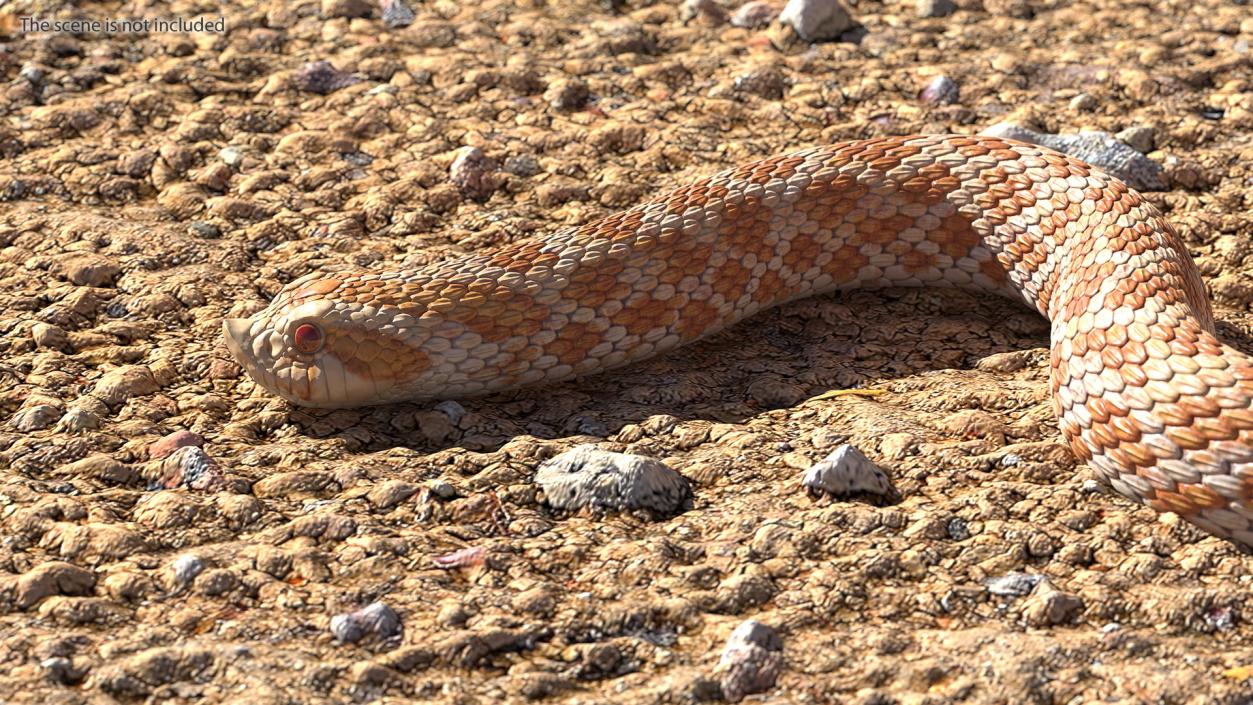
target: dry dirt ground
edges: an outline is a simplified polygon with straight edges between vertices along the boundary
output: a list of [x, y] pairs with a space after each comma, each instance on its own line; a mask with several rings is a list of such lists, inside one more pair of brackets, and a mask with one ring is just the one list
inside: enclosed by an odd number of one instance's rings
[[[1009, 118], [1052, 132], [1152, 127], [1170, 189], [1148, 195], [1179, 228], [1214, 292], [1224, 337], [1250, 351], [1253, 251], [1253, 12], [1231, 0], [959, 0], [955, 15], [921, 19], [912, 2], [861, 0], [851, 10], [863, 27], [838, 41], [808, 44], [779, 31], [684, 20], [675, 2], [554, 0], [412, 3], [413, 23], [392, 28], [362, 0], [225, 4], [226, 34], [24, 34], [15, 16], [121, 18], [218, 12], [213, 3], [95, 3], [79, 8], [18, 0], [0, 14], [0, 417], [0, 700], [6, 703], [683, 702], [718, 696], [709, 678], [728, 633], [749, 617], [778, 629], [786, 664], [766, 703], [1246, 703], [1253, 697], [1253, 555], [1097, 489], [1060, 441], [1047, 396], [1047, 324], [1011, 303], [934, 290], [861, 293], [797, 302], [662, 359], [575, 383], [446, 405], [309, 413], [273, 399], [242, 376], [220, 341], [221, 318], [255, 311], [285, 283], [315, 269], [408, 267], [585, 222], [722, 167], [788, 149], [874, 135], [977, 130]], [[586, 442], [661, 459], [693, 481], [695, 507], [675, 517], [557, 515], [530, 480], [541, 460]], [[893, 504], [810, 499], [799, 486], [803, 470], [848, 438], [888, 470], [901, 498]], [[336, 641], [330, 619], [377, 600], [396, 610], [403, 632], [389, 640]], [[478, 146], [495, 165], [487, 184], [452, 184], [448, 166], [464, 146]], [[960, 84], [957, 103], [930, 105], [917, 92], [940, 73]], [[201, 435], [204, 449], [159, 459], [178, 430]], [[1047, 576], [1057, 594], [1013, 595], [1021, 573]], [[434, 558], [474, 548], [460, 568]], [[324, 76], [301, 66], [322, 59], [334, 65]], [[822, 393], [854, 388], [884, 390], [880, 395]]]

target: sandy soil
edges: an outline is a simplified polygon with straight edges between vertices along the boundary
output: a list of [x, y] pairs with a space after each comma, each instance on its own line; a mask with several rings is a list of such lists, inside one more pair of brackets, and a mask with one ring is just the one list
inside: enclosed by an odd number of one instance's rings
[[[97, 3], [72, 15], [58, 3], [17, 1], [0, 14], [0, 200], [0, 702], [13, 703], [678, 702], [718, 697], [711, 674], [727, 635], [748, 617], [773, 625], [783, 637], [785, 670], [763, 701], [810, 703], [1246, 703], [1253, 694], [1253, 558], [1224, 542], [1098, 490], [1060, 441], [1047, 396], [1047, 324], [1023, 308], [953, 292], [893, 291], [800, 301], [656, 361], [572, 384], [446, 405], [310, 413], [274, 400], [241, 375], [220, 341], [221, 318], [255, 311], [286, 282], [316, 269], [409, 267], [584, 222], [726, 165], [789, 149], [873, 135], [977, 130], [1009, 118], [1052, 132], [1151, 127], [1170, 190], [1149, 195], [1180, 229], [1213, 289], [1226, 339], [1252, 351], [1253, 191], [1253, 21], [1249, 6], [1231, 1], [959, 0], [955, 15], [920, 19], [913, 2], [858, 1], [851, 11], [864, 28], [838, 41], [808, 45], [775, 28], [743, 29], [697, 17], [685, 23], [674, 2], [415, 2], [410, 26], [389, 27], [365, 0], [227, 4], [225, 35], [24, 35], [15, 17], [190, 17], [214, 4]], [[695, 507], [676, 517], [560, 515], [547, 508], [530, 478], [542, 460], [584, 442], [661, 459], [694, 482]], [[847, 438], [887, 469], [901, 497], [897, 503], [813, 500], [799, 486], [803, 471]], [[342, 644], [329, 629], [333, 616], [382, 600], [401, 618], [400, 635]], [[448, 166], [463, 146], [478, 146], [498, 167], [480, 188], [452, 184]], [[942, 73], [961, 86], [956, 104], [920, 101], [919, 89]], [[1047, 576], [1056, 593], [1013, 594], [1021, 573]], [[199, 434], [203, 448], [162, 458], [177, 431]], [[443, 568], [436, 558], [468, 547], [466, 566]], [[886, 394], [817, 396], [844, 388], [883, 389]], [[335, 67], [323, 76], [301, 66], [322, 59]]]

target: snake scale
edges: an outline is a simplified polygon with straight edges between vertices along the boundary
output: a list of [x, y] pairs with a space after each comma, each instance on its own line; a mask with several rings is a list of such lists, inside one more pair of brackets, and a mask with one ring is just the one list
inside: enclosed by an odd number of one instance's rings
[[287, 285], [269, 306], [250, 318], [225, 321], [226, 345], [258, 385], [300, 406], [333, 407], [464, 397], [595, 373], [659, 354], [725, 328], [765, 308], [827, 291], [892, 286], [952, 286], [998, 293], [1024, 302], [1051, 321], [1051, 391], [1061, 430], [1074, 452], [1118, 492], [1161, 511], [1172, 511], [1212, 533], [1253, 548], [1253, 359], [1215, 338], [1212, 315], [1199, 273], [1175, 231], [1154, 207], [1120, 181], [1063, 153], [1007, 139], [950, 135], [859, 140], [767, 158], [716, 174], [634, 208], [544, 237], [432, 264], [413, 272], [308, 275]]

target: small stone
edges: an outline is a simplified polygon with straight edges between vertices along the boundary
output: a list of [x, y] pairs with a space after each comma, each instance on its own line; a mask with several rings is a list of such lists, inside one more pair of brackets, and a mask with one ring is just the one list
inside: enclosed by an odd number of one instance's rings
[[401, 480], [388, 480], [378, 485], [367, 494], [367, 499], [373, 507], [379, 510], [387, 510], [401, 503], [418, 492], [420, 486]]
[[931, 80], [917, 95], [918, 99], [923, 102], [935, 105], [947, 105], [957, 103], [960, 99], [960, 89], [957, 83], [947, 76], [941, 75]]
[[226, 477], [219, 464], [202, 449], [196, 446], [183, 446], [174, 450], [160, 462], [160, 478], [156, 484], [163, 489], [172, 489], [183, 487], [202, 492], [215, 492], [226, 488]]
[[788, 84], [786, 77], [778, 68], [772, 66], [756, 67], [734, 79], [734, 87], [736, 91], [750, 94], [770, 100], [779, 100], [783, 98]]
[[363, 18], [370, 17], [374, 9], [373, 5], [367, 0], [323, 0], [321, 6], [321, 17], [326, 18]]
[[221, 237], [221, 230], [216, 225], [202, 221], [194, 221], [188, 225], [188, 232], [193, 236], [205, 239], [215, 239]]
[[225, 164], [233, 168], [238, 166], [242, 163], [244, 154], [240, 148], [235, 146], [229, 146], [220, 150], [218, 154], [220, 160]]
[[307, 63], [298, 69], [293, 75], [293, 81], [298, 89], [324, 95], [360, 82], [362, 80], [353, 74], [336, 69], [329, 61], [321, 60]]
[[45, 676], [50, 682], [60, 685], [74, 685], [81, 682], [88, 669], [75, 667], [71, 659], [63, 656], [54, 656], [41, 661], [39, 665]]
[[94, 387], [93, 394], [107, 405], [114, 406], [122, 403], [131, 398], [155, 393], [159, 388], [151, 369], [142, 365], [127, 365], [112, 370], [104, 375]]
[[365, 639], [387, 640], [399, 634], [402, 626], [400, 618], [392, 608], [381, 602], [375, 602], [359, 610], [349, 613], [333, 616], [330, 622], [330, 631], [340, 643], [355, 643]]
[[426, 484], [434, 496], [440, 500], [447, 501], [457, 498], [459, 494], [454, 486], [447, 482], [442, 480], [433, 480]]
[[661, 515], [670, 515], [689, 507], [693, 497], [689, 480], [659, 461], [641, 456], [603, 451], [592, 445], [583, 445], [546, 461], [536, 472], [535, 481], [543, 489], [547, 503], [559, 509], [574, 510], [585, 508], [611, 511], [641, 509]]
[[840, 446], [823, 460], [809, 468], [805, 473], [802, 483], [811, 496], [822, 494], [834, 496], [842, 496], [855, 493], [867, 493], [879, 495], [890, 495], [893, 490], [891, 483], [884, 471], [855, 447], [847, 443]]
[[778, 18], [780, 23], [791, 26], [799, 37], [806, 41], [819, 41], [835, 39], [856, 25], [847, 10], [836, 0], [789, 0]]
[[1156, 129], [1149, 126], [1138, 126], [1125, 129], [1115, 134], [1116, 138], [1131, 147], [1144, 154], [1146, 154], [1154, 150], [1156, 145]]
[[721, 25], [727, 21], [727, 12], [714, 0], [683, 0], [680, 10], [680, 19], [685, 23], [698, 17], [705, 22], [714, 26]]
[[1073, 134], [1055, 134], [1039, 133], [1017, 124], [1007, 122], [994, 125], [981, 132], [982, 135], [1014, 139], [1039, 145], [1070, 155], [1121, 179], [1134, 188], [1149, 191], [1157, 191], [1165, 188], [1164, 172], [1161, 165], [1106, 132], [1096, 131]]
[[542, 168], [538, 161], [533, 155], [525, 154], [508, 156], [503, 165], [504, 171], [518, 176], [527, 177], [533, 176], [541, 172]]
[[450, 423], [457, 425], [466, 414], [466, 409], [456, 401], [449, 400], [437, 404], [432, 408], [443, 413], [448, 416]]
[[775, 5], [758, 0], [754, 0], [739, 7], [730, 17], [730, 22], [734, 27], [751, 28], [759, 28], [769, 25], [778, 16], [779, 10]]
[[1031, 593], [1045, 577], [1041, 575], [1018, 572], [1014, 572], [985, 581], [985, 585], [990, 593], [998, 596], [1013, 597], [1023, 596]]
[[148, 449], [148, 459], [157, 460], [165, 458], [180, 448], [190, 446], [203, 447], [205, 441], [203, 437], [198, 434], [185, 430], [179, 430], [165, 436], [151, 444]]
[[1085, 92], [1077, 95], [1072, 98], [1069, 103], [1070, 109], [1081, 112], [1089, 112], [1094, 110], [1098, 107], [1099, 103], [1095, 97]]
[[450, 181], [460, 189], [464, 195], [475, 200], [486, 201], [496, 189], [499, 184], [495, 171], [497, 163], [485, 155], [479, 148], [469, 146], [460, 148], [449, 169]]
[[170, 572], [174, 589], [180, 589], [189, 586], [195, 578], [203, 572], [207, 566], [201, 558], [193, 554], [184, 554], [173, 561], [170, 566]]
[[49, 270], [53, 275], [81, 286], [102, 287], [111, 286], [121, 271], [120, 267], [103, 255], [92, 253], [83, 253], [69, 256], [56, 262]]
[[918, 439], [912, 434], [903, 432], [885, 434], [881, 439], [879, 445], [879, 452], [882, 457], [892, 460], [899, 460], [914, 453], [918, 446]]
[[31, 336], [37, 347], [41, 348], [58, 350], [68, 352], [70, 348], [66, 331], [58, 326], [49, 323], [39, 322], [34, 325], [31, 330]]
[[383, 0], [381, 4], [381, 12], [384, 25], [393, 29], [405, 27], [411, 25], [414, 21], [416, 17], [414, 11], [402, 0]]
[[955, 4], [952, 0], [917, 0], [916, 5], [916, 14], [922, 18], [929, 18], [944, 17], [952, 14], [957, 8]]
[[578, 110], [584, 108], [590, 97], [590, 90], [586, 82], [578, 78], [560, 79], [553, 82], [544, 93], [544, 97], [552, 108], [559, 110]]
[[11, 425], [20, 432], [29, 432], [42, 430], [55, 424], [62, 415], [61, 408], [48, 404], [39, 404], [19, 409], [10, 420]]
[[1023, 603], [1023, 618], [1029, 624], [1035, 626], [1051, 626], [1065, 623], [1084, 608], [1084, 601], [1077, 596], [1057, 589], [1047, 579], [1043, 579], [1036, 586], [1029, 597]]
[[46, 78], [46, 74], [43, 68], [31, 62], [26, 62], [20, 69], [18, 76], [34, 86], [39, 86], [43, 84]]
[[102, 423], [101, 417], [89, 409], [70, 407], [61, 418], [57, 427], [69, 433], [78, 433], [86, 430], [97, 429], [101, 427]]
[[141, 179], [147, 176], [156, 160], [158, 154], [151, 150], [136, 150], [119, 157], [116, 171], [133, 178]]
[[748, 695], [765, 692], [774, 686], [783, 667], [783, 643], [777, 632], [771, 627], [755, 620], [749, 620], [740, 624], [732, 633], [727, 641], [713, 675], [718, 678], [724, 698], [729, 702], [738, 702]]

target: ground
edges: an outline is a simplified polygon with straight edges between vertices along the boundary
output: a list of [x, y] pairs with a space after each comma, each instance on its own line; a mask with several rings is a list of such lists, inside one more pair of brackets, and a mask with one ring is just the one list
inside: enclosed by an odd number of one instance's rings
[[[407, 268], [590, 221], [728, 165], [790, 149], [885, 134], [977, 130], [1010, 119], [1050, 132], [1152, 127], [1149, 155], [1165, 166], [1169, 190], [1147, 194], [1179, 230], [1210, 285], [1224, 338], [1252, 352], [1253, 24], [1248, 4], [1227, 1], [959, 0], [954, 15], [922, 18], [913, 2], [861, 0], [849, 8], [861, 28], [813, 45], [775, 27], [742, 28], [649, 0], [414, 2], [408, 27], [365, 1], [63, 4], [20, 0], [0, 10], [0, 199], [0, 700], [7, 703], [682, 702], [718, 696], [711, 675], [728, 634], [750, 617], [780, 631], [785, 668], [761, 701], [809, 703], [1244, 703], [1253, 698], [1253, 555], [1100, 489], [1059, 438], [1047, 392], [1047, 322], [1010, 302], [925, 290], [847, 294], [793, 303], [661, 359], [574, 383], [449, 404], [314, 413], [287, 406], [244, 378], [221, 343], [221, 318], [255, 312], [287, 282], [314, 270]], [[541, 461], [582, 443], [658, 458], [693, 481], [694, 507], [676, 516], [557, 514], [530, 481]], [[805, 469], [848, 439], [886, 469], [900, 497], [889, 501], [810, 498], [799, 484]], [[66, 34], [25, 32], [17, 18], [189, 17], [221, 12], [226, 33]], [[332, 618], [381, 600], [401, 618], [399, 636], [343, 643], [329, 630]], [[468, 145], [483, 151], [488, 169], [454, 181], [450, 163]], [[938, 104], [919, 92], [939, 74], [960, 86], [956, 102]]]

